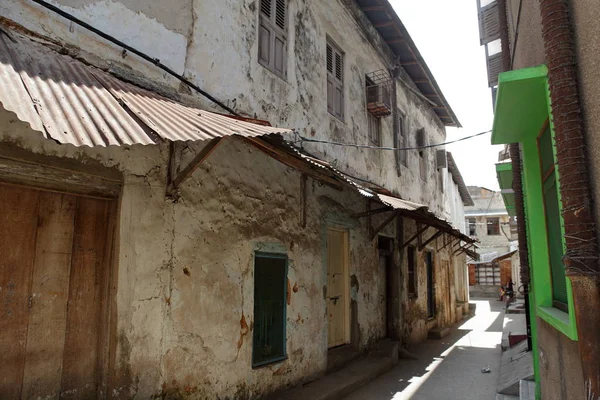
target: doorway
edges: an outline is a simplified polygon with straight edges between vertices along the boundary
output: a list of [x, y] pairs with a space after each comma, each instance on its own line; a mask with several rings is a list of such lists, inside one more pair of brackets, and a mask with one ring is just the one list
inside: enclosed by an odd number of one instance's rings
[[31, 188], [0, 184], [0, 293], [0, 398], [96, 398], [102, 385], [102, 375], [106, 359], [107, 306], [109, 282], [109, 266], [111, 256], [113, 201], [39, 190]]
[[393, 273], [394, 265], [393, 256], [394, 242], [392, 238], [379, 236], [378, 240], [379, 258], [380, 290], [381, 312], [382, 324], [383, 328], [382, 337], [391, 338], [395, 336], [395, 332], [393, 310], [394, 297], [393, 284]]
[[427, 314], [429, 319], [435, 318], [435, 289], [434, 274], [433, 253], [430, 251], [426, 251], [426, 263], [427, 285]]
[[328, 326], [328, 348], [340, 346], [349, 342], [349, 314], [348, 293], [349, 289], [348, 270], [348, 235], [347, 231], [333, 228], [327, 228], [327, 304]]

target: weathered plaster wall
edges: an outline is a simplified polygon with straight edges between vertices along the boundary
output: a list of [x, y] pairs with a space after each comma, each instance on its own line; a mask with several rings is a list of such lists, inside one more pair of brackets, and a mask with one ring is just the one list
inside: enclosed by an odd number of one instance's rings
[[[511, 55], [514, 51], [513, 69], [518, 69], [540, 65], [545, 63], [545, 58], [544, 47], [542, 38], [540, 6], [539, 1], [535, 0], [507, 0], [507, 17]], [[515, 39], [515, 34], [518, 29], [518, 39]], [[521, 8], [521, 14], [519, 18], [519, 8]], [[516, 40], [516, 51], [514, 48]]]
[[585, 388], [581, 366], [578, 343], [569, 339], [564, 335], [538, 317], [536, 318], [538, 329], [539, 367], [541, 380], [541, 398], [551, 400], [565, 400], [586, 399]]
[[[443, 235], [429, 244], [421, 251], [416, 251], [417, 264], [416, 275], [417, 297], [408, 298], [407, 282], [405, 278], [402, 301], [404, 325], [403, 330], [403, 339], [408, 345], [420, 342], [426, 338], [429, 330], [436, 327], [448, 327], [457, 321], [457, 311], [456, 307], [457, 297], [454, 289], [456, 268], [453, 262], [464, 265], [464, 259], [453, 258], [449, 249], [450, 245], [443, 249]], [[427, 250], [433, 252], [434, 273], [433, 277], [435, 302], [435, 316], [429, 320], [427, 313], [427, 283], [426, 254]], [[404, 232], [405, 238], [411, 237], [416, 231], [416, 225], [414, 221], [405, 219], [404, 224]], [[405, 257], [402, 264], [403, 276], [408, 277], [408, 266]], [[423, 235], [428, 238], [435, 230], [431, 229]], [[417, 246], [416, 240], [412, 245]]]
[[[114, 284], [117, 288], [114, 300], [116, 316], [113, 343], [115, 350], [115, 398], [146, 398], [163, 393], [199, 398], [219, 396], [223, 398], [248, 398], [283, 387], [324, 372], [327, 352], [327, 321], [325, 310], [326, 266], [323, 258], [324, 230], [329, 224], [349, 229], [350, 258], [349, 273], [355, 283], [352, 298], [357, 304], [358, 347], [363, 351], [385, 335], [381, 297], [385, 296], [384, 278], [379, 267], [377, 244], [369, 239], [365, 221], [358, 222], [349, 215], [365, 210], [365, 199], [354, 192], [338, 191], [308, 180], [307, 228], [300, 227], [300, 174], [235, 139], [228, 139], [182, 188], [182, 198], [177, 204], [164, 200], [167, 145], [97, 148], [77, 148], [48, 141], [3, 110], [0, 114], [0, 138], [15, 143], [33, 152], [82, 160], [92, 159], [123, 171], [124, 185], [121, 198], [118, 237], [118, 268]], [[255, 371], [251, 367], [253, 308], [253, 252], [265, 246], [275, 247], [288, 254], [290, 262], [288, 275], [290, 294], [287, 310], [287, 360]], [[394, 237], [395, 233], [393, 224], [381, 233]]]
[[[280, 79], [257, 62], [258, 45], [257, 40], [258, 4], [257, 0], [208, 2], [199, 0], [177, 0], [166, 5], [156, 0], [91, 1], [55, 0], [54, 4], [165, 63], [241, 113], [268, 120], [275, 124], [293, 128], [306, 137], [367, 145], [367, 114], [365, 102], [365, 74], [376, 70], [392, 68], [396, 60], [386, 58], [386, 51], [376, 50], [372, 44], [382, 42], [373, 27], [362, 29], [342, 1], [289, 0], [288, 61], [287, 79]], [[307, 149], [334, 163], [342, 170], [380, 184], [406, 199], [426, 204], [440, 214], [444, 211], [444, 198], [440, 193], [433, 149], [426, 150], [429, 167], [426, 181], [419, 177], [418, 156], [414, 150], [408, 153], [408, 167], [402, 167], [400, 177], [396, 170], [394, 152], [340, 147], [324, 144], [306, 144]], [[133, 55], [122, 56], [122, 51], [80, 28], [26, 0], [8, 0], [0, 4], [0, 14], [32, 30], [78, 47], [117, 66], [124, 65], [142, 73], [147, 77], [177, 88], [180, 83]], [[419, 98], [402, 84], [398, 82], [397, 99], [398, 108], [406, 115], [406, 132], [409, 138], [409, 146], [415, 146], [415, 131], [425, 128], [429, 143], [444, 142], [445, 130], [430, 105]], [[344, 67], [345, 121], [340, 121], [327, 112], [325, 51], [326, 37], [331, 38], [345, 53]], [[382, 118], [382, 146], [393, 146], [392, 117]], [[201, 99], [207, 107], [215, 106]], [[410, 79], [403, 73], [403, 80]]]

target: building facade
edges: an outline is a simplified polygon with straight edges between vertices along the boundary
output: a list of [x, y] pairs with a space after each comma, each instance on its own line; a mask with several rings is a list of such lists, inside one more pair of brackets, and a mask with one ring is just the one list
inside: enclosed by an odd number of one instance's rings
[[[445, 142], [445, 127], [459, 124], [397, 15], [387, 2], [250, 1], [202, 2], [116, 1], [81, 3], [64, 0], [53, 3], [10, 0], [0, 3], [0, 80], [7, 91], [0, 95], [0, 170], [3, 264], [0, 273], [3, 301], [0, 349], [0, 397], [71, 396], [75, 397], [146, 398], [151, 397], [249, 399], [290, 388], [326, 373], [329, 349], [344, 346], [358, 354], [370, 351], [385, 337], [406, 346], [424, 339], [430, 329], [449, 326], [462, 318], [468, 300], [465, 255], [474, 241], [456, 228], [464, 219], [463, 205], [473, 204], [451, 155], [442, 146], [432, 149], [423, 146]], [[417, 148], [409, 151], [385, 151], [354, 146]], [[98, 32], [87, 31], [78, 21], [91, 23]]]
[[586, 1], [522, 1], [503, 0], [489, 3], [480, 8], [481, 39], [487, 50], [496, 42], [494, 54], [488, 53], [488, 68], [490, 84], [496, 97], [492, 144], [509, 144], [511, 163], [498, 164], [497, 169], [500, 186], [506, 191], [505, 202], [514, 204], [520, 225], [520, 250], [528, 249], [522, 256], [522, 279], [528, 284], [537, 397], [545, 399], [565, 399], [596, 398], [600, 395], [600, 367], [597, 361], [600, 356], [600, 292], [597, 253], [598, 242], [596, 224], [598, 216], [597, 197], [598, 167], [595, 152], [598, 147], [594, 127], [598, 126], [597, 103], [589, 100], [597, 95], [596, 52], [592, 51], [598, 32], [598, 8]]

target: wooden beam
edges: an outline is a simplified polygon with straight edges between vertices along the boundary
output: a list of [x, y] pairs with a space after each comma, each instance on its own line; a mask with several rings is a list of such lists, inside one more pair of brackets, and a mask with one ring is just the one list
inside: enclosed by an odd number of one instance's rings
[[186, 167], [175, 176], [173, 180], [167, 189], [167, 196], [172, 195], [180, 186], [212, 153], [223, 140], [224, 138], [220, 137], [211, 140], [207, 143]]
[[412, 236], [407, 241], [403, 243], [399, 250], [401, 250], [405, 248], [408, 245], [416, 238], [419, 236], [429, 228], [429, 225], [425, 225], [422, 229], [418, 227], [417, 233], [416, 233]]
[[314, 170], [309, 163], [290, 154], [261, 139], [257, 138], [241, 137], [245, 142], [253, 146], [280, 162], [288, 166], [306, 174], [319, 181], [338, 190], [342, 190], [343, 187], [339, 181], [319, 171]]
[[388, 207], [383, 207], [385, 208], [381, 208], [354, 214], [351, 216], [355, 218], [360, 218], [368, 216], [370, 216], [390, 211], [394, 211], [393, 209]]
[[363, 11], [363, 12], [376, 11], [385, 11], [385, 8], [382, 6], [368, 6], [364, 7], [361, 7]]
[[396, 37], [392, 38], [385, 40], [387, 44], [398, 44], [405, 43], [405, 39], [402, 37]]
[[388, 217], [383, 223], [374, 230], [371, 236], [371, 240], [375, 239], [375, 238], [379, 232], [389, 224], [397, 215], [397, 213], [394, 213]]
[[423, 243], [422, 244], [419, 250], [421, 250], [428, 244], [439, 237], [439, 236], [443, 234], [443, 231], [439, 230], [435, 233], [428, 239]]
[[385, 27], [390, 26], [392, 26], [396, 23], [392, 20], [388, 21], [384, 21], [375, 23], [374, 26], [377, 28]]

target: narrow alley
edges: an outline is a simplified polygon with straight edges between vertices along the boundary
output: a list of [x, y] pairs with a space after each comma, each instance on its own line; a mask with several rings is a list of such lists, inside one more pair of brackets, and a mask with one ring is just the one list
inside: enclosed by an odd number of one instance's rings
[[[476, 305], [475, 315], [457, 328], [453, 328], [450, 334], [442, 340], [433, 340], [429, 339], [410, 349], [418, 359], [402, 359], [396, 367], [349, 396], [345, 400], [406, 400], [435, 400], [439, 399], [450, 400], [478, 400], [495, 399], [497, 382], [500, 368], [502, 335], [504, 316], [504, 304], [493, 299], [475, 299], [470, 301]], [[490, 366], [490, 373], [482, 373], [482, 369]]]

